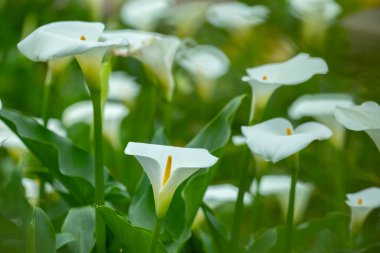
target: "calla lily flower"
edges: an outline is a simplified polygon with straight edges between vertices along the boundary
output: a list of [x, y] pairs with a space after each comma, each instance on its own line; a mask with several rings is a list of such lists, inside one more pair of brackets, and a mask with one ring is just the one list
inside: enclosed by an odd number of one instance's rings
[[133, 102], [134, 99], [138, 96], [140, 92], [140, 88], [139, 84], [135, 81], [135, 78], [130, 76], [124, 72], [122, 71], [116, 71], [111, 73], [108, 83], [109, 84], [108, 93], [108, 98], [112, 100], [115, 100], [121, 102], [125, 102], [129, 104]]
[[117, 31], [107, 32], [102, 35], [105, 39], [121, 38], [129, 43], [128, 47], [114, 50], [114, 54], [121, 56], [131, 56], [136, 58], [142, 62], [158, 79], [158, 83], [162, 88], [165, 98], [169, 101], [171, 101], [174, 90], [174, 81], [172, 73], [172, 68], [175, 58], [176, 52], [181, 43], [178, 38], [171, 36], [164, 36], [159, 34], [146, 32], [139, 32], [128, 30], [119, 30]]
[[380, 107], [377, 103], [373, 102], [366, 102], [359, 106], [352, 106], [348, 108], [338, 106], [334, 111], [335, 118], [348, 129], [356, 131], [365, 131], [372, 139], [375, 143], [380, 152]]
[[372, 187], [360, 191], [355, 193], [349, 194], [346, 195], [347, 199], [346, 203], [350, 207], [351, 211], [351, 220], [350, 225], [351, 233], [354, 234], [358, 232], [366, 218], [372, 210], [380, 206], [380, 188], [376, 187]]
[[243, 77], [242, 80], [248, 82], [251, 86], [253, 91], [252, 100], [252, 107], [251, 109], [250, 122], [253, 118], [256, 103], [259, 110], [263, 110], [272, 93], [279, 87], [283, 85], [295, 85], [306, 81], [316, 74], [326, 74], [328, 70], [327, 64], [323, 59], [311, 57], [305, 53], [301, 53], [285, 62], [269, 64], [257, 67], [247, 69], [248, 75]]
[[162, 219], [166, 213], [176, 189], [180, 184], [197, 171], [202, 168], [207, 168], [212, 166], [217, 162], [218, 158], [210, 154], [207, 149], [189, 148], [185, 148], [133, 142], [129, 142], [125, 150], [125, 154], [134, 155], [142, 166], [152, 185], [155, 203], [156, 213], [158, 219]]
[[215, 26], [228, 29], [233, 30], [240, 28], [247, 28], [263, 23], [266, 19], [270, 10], [267, 7], [259, 5], [257, 6], [249, 6], [243, 3], [239, 2], [227, 2], [225, 3], [216, 3], [209, 7], [206, 14], [208, 21]]
[[[212, 185], [208, 187], [205, 193], [203, 200], [209, 207], [214, 209], [215, 208], [225, 203], [231, 202], [235, 202], [237, 198], [238, 194], [238, 189], [236, 186], [229, 184], [223, 184], [219, 185]], [[245, 193], [244, 196], [243, 201], [245, 205], [250, 205], [252, 201], [251, 196], [247, 193]]]
[[[266, 196], [269, 195], [273, 195], [276, 197], [280, 204], [284, 219], [287, 217], [288, 206], [289, 198], [289, 193], [291, 186], [291, 177], [286, 175], [268, 175], [262, 177], [260, 181], [259, 187], [258, 188], [256, 179], [252, 184], [250, 188], [250, 192], [254, 195], [256, 195], [258, 190], [260, 195]], [[306, 209], [312, 193], [314, 186], [309, 183], [305, 183], [298, 181], [296, 185], [295, 199], [294, 214], [294, 222], [297, 223], [301, 221]]]
[[[103, 112], [103, 122], [104, 120], [103, 130], [105, 134], [109, 139], [111, 143], [117, 146], [119, 142], [119, 128], [122, 121], [129, 113], [128, 108], [121, 104], [116, 102], [106, 102]], [[80, 122], [85, 123], [89, 125], [92, 124], [93, 115], [92, 104], [90, 100], [78, 102], [70, 106], [63, 111], [62, 121], [65, 126], [69, 127]]]
[[69, 21], [61, 21], [48, 24], [41, 26], [20, 42], [17, 46], [22, 53], [32, 61], [41, 61], [45, 62], [51, 60], [71, 56], [75, 56], [86, 78], [89, 87], [100, 89], [100, 72], [101, 64], [104, 54], [111, 48], [125, 46], [127, 43], [120, 38], [115, 38], [111, 40], [103, 41], [99, 41], [100, 36], [104, 29], [104, 24], [95, 22]]
[[121, 18], [123, 22], [127, 25], [131, 26], [140, 30], [146, 30], [150, 31], [155, 29], [158, 22], [164, 12], [173, 5], [173, 0], [132, 0], [126, 2], [123, 6], [121, 10]]
[[225, 54], [222, 51], [215, 47], [206, 45], [202, 45], [192, 48], [188, 49], [180, 55], [178, 62], [185, 69], [191, 74], [197, 85], [200, 93], [202, 97], [206, 98], [211, 97], [214, 86], [214, 80], [222, 76], [228, 71], [229, 67], [229, 61]]
[[339, 148], [343, 147], [345, 136], [345, 129], [334, 117], [333, 113], [336, 106], [338, 106], [346, 108], [354, 105], [353, 99], [350, 95], [344, 94], [339, 94], [328, 93], [324, 94], [305, 95], [298, 98], [290, 107], [288, 111], [289, 116], [293, 119], [299, 119], [303, 117], [312, 117], [323, 124], [329, 127], [334, 133], [331, 139], [330, 139], [335, 146]]
[[301, 19], [303, 23], [303, 35], [308, 42], [312, 43], [316, 43], [316, 39], [321, 42], [328, 27], [336, 17], [341, 11], [341, 7], [333, 0], [289, 0], [295, 16]]
[[315, 122], [309, 122], [301, 125], [294, 129], [291, 123], [287, 120], [283, 118], [275, 118], [259, 124], [251, 126], [242, 126], [242, 133], [247, 139], [247, 143], [252, 152], [260, 157], [264, 160], [275, 163], [285, 158], [298, 152], [315, 140], [323, 140], [329, 138], [332, 134], [331, 130], [322, 124]]

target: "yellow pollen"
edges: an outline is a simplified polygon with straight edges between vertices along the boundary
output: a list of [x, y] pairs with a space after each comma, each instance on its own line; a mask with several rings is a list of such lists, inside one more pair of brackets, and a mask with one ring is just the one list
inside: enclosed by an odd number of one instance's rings
[[363, 203], [363, 202], [362, 198], [359, 198], [357, 202], [359, 204], [357, 205], [362, 205]]
[[265, 74], [262, 78], [262, 80], [267, 80], [267, 76]]
[[170, 154], [167, 159], [167, 160], [164, 176], [162, 184], [164, 187], [167, 182], [169, 178], [171, 173], [172, 161], [172, 157]]
[[87, 38], [83, 35], [81, 35], [80, 40], [81, 40], [85, 41], [86, 39]]
[[288, 136], [292, 135], [292, 131], [291, 128], [286, 128], [286, 132], [287, 136]]

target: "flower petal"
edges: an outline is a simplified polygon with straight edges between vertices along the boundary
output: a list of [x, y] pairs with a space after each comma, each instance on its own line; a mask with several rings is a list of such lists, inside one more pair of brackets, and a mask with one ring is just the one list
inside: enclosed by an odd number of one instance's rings
[[260, 83], [269, 84], [273, 84], [292, 85], [304, 82], [310, 79], [313, 75], [318, 74], [327, 74], [328, 68], [326, 62], [321, 58], [310, 57], [307, 53], [301, 53], [287, 61], [281, 63], [277, 63], [269, 64], [253, 68], [247, 69], [248, 76], [244, 77], [243, 81], [256, 81]]
[[[247, 138], [247, 143], [252, 152], [263, 159], [274, 163], [287, 157], [301, 150], [315, 140], [322, 140], [330, 137], [332, 133], [328, 128], [321, 124], [314, 122], [306, 123], [300, 126], [294, 131], [290, 122], [282, 118], [277, 118], [249, 127], [242, 127], [242, 132]], [[287, 135], [289, 130], [291, 135]]]
[[[47, 61], [52, 59], [84, 53], [85, 52], [97, 45], [97, 41], [104, 28], [103, 23], [75, 21], [64, 21], [62, 22], [54, 22], [40, 27], [33, 32], [17, 45], [18, 48], [25, 56], [34, 61]], [[85, 40], [80, 39], [85, 37]]]

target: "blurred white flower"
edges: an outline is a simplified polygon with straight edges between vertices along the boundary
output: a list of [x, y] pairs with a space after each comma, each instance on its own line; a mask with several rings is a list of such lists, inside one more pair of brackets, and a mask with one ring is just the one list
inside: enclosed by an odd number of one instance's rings
[[154, 30], [157, 25], [159, 20], [167, 9], [173, 5], [173, 0], [129, 0], [124, 3], [121, 10], [121, 19], [125, 24], [137, 29], [144, 30]]
[[[204, 196], [203, 200], [209, 207], [214, 209], [221, 205], [225, 203], [232, 203], [236, 201], [238, 194], [238, 190], [239, 190], [236, 186], [229, 184], [223, 184], [219, 185], [210, 185], [207, 189]], [[245, 193], [243, 200], [244, 204], [246, 205], [250, 205], [252, 201], [251, 196], [247, 193]]]
[[354, 105], [353, 99], [350, 95], [346, 94], [332, 93], [324, 93], [326, 94], [304, 95], [298, 98], [290, 107], [288, 111], [289, 116], [293, 119], [299, 119], [303, 117], [312, 117], [314, 118], [328, 127], [333, 131], [333, 135], [331, 139], [332, 143], [338, 148], [342, 148], [344, 144], [345, 134], [345, 129], [334, 117], [333, 113], [336, 106], [344, 107], [346, 108]]
[[336, 120], [342, 124], [348, 129], [356, 131], [365, 131], [372, 139], [375, 143], [380, 152], [380, 107], [377, 103], [369, 101], [371, 102], [366, 102], [361, 105], [357, 106], [352, 106], [348, 108], [339, 106], [335, 108], [334, 113]]
[[278, 63], [274, 63], [252, 68], [247, 69], [248, 76], [244, 76], [242, 80], [247, 82], [251, 85], [253, 94], [252, 97], [252, 104], [250, 122], [254, 117], [255, 104], [259, 110], [263, 110], [267, 102], [274, 91], [274, 90], [283, 85], [295, 85], [306, 81], [316, 74], [326, 74], [328, 70], [327, 64], [323, 59], [311, 57], [305, 53], [301, 53], [296, 56], [284, 62]]
[[[258, 190], [260, 195], [266, 196], [271, 195], [275, 196], [279, 202], [282, 212], [284, 220], [287, 216], [289, 198], [289, 194], [291, 186], [291, 177], [286, 175], [266, 175], [261, 178], [260, 183], [258, 188], [256, 179], [252, 184], [250, 188], [250, 192], [254, 195], [256, 195]], [[301, 221], [303, 217], [313, 191], [315, 187], [310, 183], [305, 183], [298, 181], [296, 184], [295, 200], [294, 211], [294, 222], [297, 223]]]
[[[103, 111], [103, 132], [116, 147], [119, 143], [119, 131], [120, 125], [122, 121], [129, 113], [129, 109], [122, 104], [115, 102], [106, 102]], [[93, 121], [93, 113], [92, 102], [89, 100], [75, 103], [65, 109], [62, 116], [62, 121], [65, 126], [68, 127], [81, 122], [91, 125]]]
[[[61, 121], [57, 119], [51, 118], [50, 120], [49, 118], [47, 129], [62, 137], [66, 137], [67, 135], [66, 131], [63, 127]], [[36, 118], [36, 119], [39, 124], [43, 124], [43, 120], [40, 118]]]
[[209, 22], [215, 26], [231, 30], [234, 30], [240, 28], [248, 28], [262, 23], [266, 20], [269, 13], [269, 9], [267, 7], [259, 5], [257, 6], [249, 6], [240, 2], [234, 1], [232, 2], [216, 3], [210, 6], [208, 10], [206, 15]]
[[207, 168], [212, 166], [217, 162], [218, 158], [210, 154], [208, 150], [196, 148], [185, 148], [169, 146], [141, 143], [129, 142], [125, 150], [125, 154], [134, 155], [142, 166], [149, 179], [153, 189], [157, 219], [162, 219], [165, 215], [175, 191], [180, 184], [197, 171], [202, 168]]
[[304, 37], [307, 42], [312, 43], [318, 43], [323, 42], [326, 31], [328, 27], [336, 17], [341, 11], [341, 7], [333, 0], [289, 0], [293, 11], [292, 13], [297, 17], [301, 19], [303, 23], [302, 32]]
[[180, 54], [178, 61], [181, 66], [189, 73], [191, 74], [193, 78], [202, 97], [207, 98], [211, 96], [214, 89], [214, 80], [224, 75], [228, 71], [230, 63], [226, 55], [222, 51], [215, 47], [206, 45], [201, 45], [188, 49]]
[[126, 102], [130, 103], [134, 101], [134, 99], [138, 96], [140, 92], [140, 88], [139, 84], [135, 81], [135, 77], [132, 77], [127, 74], [123, 71], [116, 71], [111, 73], [108, 84], [109, 84], [108, 93], [108, 98], [112, 100], [116, 100], [122, 102]]
[[174, 91], [175, 84], [172, 73], [172, 68], [177, 50], [181, 43], [179, 39], [173, 36], [166, 36], [155, 33], [145, 32], [139, 32], [128, 30], [118, 30], [104, 33], [102, 36], [106, 39], [121, 38], [129, 43], [129, 46], [124, 48], [114, 50], [114, 54], [121, 56], [133, 56], [142, 62], [147, 68], [158, 80], [158, 85], [162, 88], [164, 97], [169, 101], [171, 101]]
[[233, 136], [232, 137], [232, 143], [236, 146], [240, 146], [246, 144], [246, 137], [245, 137], [242, 135], [235, 135]]
[[350, 224], [351, 234], [355, 234], [361, 229], [362, 225], [366, 218], [372, 210], [380, 206], [380, 188], [376, 187], [372, 187], [360, 191], [355, 193], [349, 194], [346, 195], [347, 199], [346, 203], [350, 207], [351, 211], [351, 219]]
[[294, 129], [291, 123], [287, 120], [283, 118], [276, 118], [251, 126], [242, 126], [242, 134], [247, 138], [247, 143], [252, 152], [265, 160], [275, 163], [296, 153], [306, 147], [315, 140], [323, 140], [329, 138], [332, 134], [331, 130], [325, 126], [316, 122], [309, 122], [301, 125]]

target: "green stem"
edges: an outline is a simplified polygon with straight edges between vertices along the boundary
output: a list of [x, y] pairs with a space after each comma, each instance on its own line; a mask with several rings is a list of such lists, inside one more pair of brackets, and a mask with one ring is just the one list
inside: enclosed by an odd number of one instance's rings
[[156, 246], [158, 242], [158, 240], [160, 233], [161, 220], [157, 218], [153, 233], [150, 249], [150, 253], [155, 253], [156, 249]]
[[285, 241], [285, 245], [284, 252], [286, 253], [290, 253], [292, 249], [293, 232], [294, 218], [294, 207], [295, 199], [296, 185], [298, 178], [299, 164], [299, 160], [298, 153], [297, 153], [291, 157], [292, 161], [291, 168], [292, 172], [291, 179], [291, 186], [289, 196], [288, 208], [287, 215], [286, 226]]
[[171, 102], [167, 101], [164, 101], [164, 121], [165, 131], [168, 136], [169, 137], [170, 137], [171, 129]]
[[231, 234], [230, 248], [229, 252], [238, 252], [239, 243], [240, 235], [240, 230], [241, 222], [243, 214], [244, 195], [247, 187], [247, 181], [248, 183], [247, 177], [249, 169], [249, 163], [251, 155], [248, 147], [245, 147], [244, 154], [244, 162], [240, 177], [239, 184], [239, 188], [238, 195], [237, 199], [235, 203], [235, 209], [234, 213], [233, 224]]
[[[102, 120], [102, 111], [101, 94], [100, 90], [91, 90], [91, 96], [93, 107], [94, 142], [94, 148], [95, 170], [95, 206], [100, 206], [104, 205], [105, 200], [104, 191], [104, 178], [103, 157], [103, 153]], [[95, 229], [96, 247], [97, 253], [101, 253], [105, 252], [105, 224], [100, 214], [96, 210], [95, 223]]]
[[47, 127], [49, 118], [49, 114], [48, 112], [50, 100], [51, 89], [53, 81], [52, 73], [49, 67], [46, 74], [46, 76], [44, 85], [43, 96], [42, 112], [43, 126], [46, 127]]

